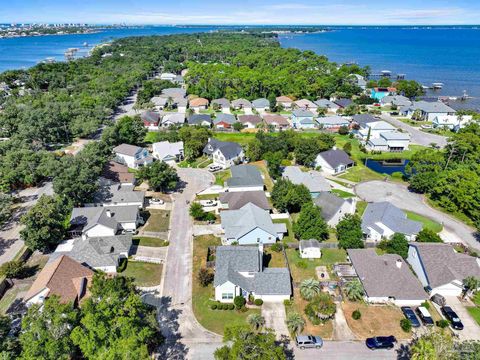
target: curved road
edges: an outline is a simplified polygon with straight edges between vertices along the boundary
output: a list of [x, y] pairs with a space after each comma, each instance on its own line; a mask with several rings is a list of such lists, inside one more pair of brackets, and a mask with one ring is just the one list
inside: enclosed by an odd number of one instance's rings
[[381, 181], [371, 181], [358, 184], [355, 188], [356, 194], [365, 201], [370, 202], [388, 201], [402, 209], [415, 212], [443, 224], [444, 229], [440, 235], [447, 241], [465, 243], [476, 250], [480, 250], [480, 244], [479, 240], [476, 236], [476, 230], [438, 210], [434, 209], [427, 205], [423, 196], [409, 191], [407, 186], [401, 184]]

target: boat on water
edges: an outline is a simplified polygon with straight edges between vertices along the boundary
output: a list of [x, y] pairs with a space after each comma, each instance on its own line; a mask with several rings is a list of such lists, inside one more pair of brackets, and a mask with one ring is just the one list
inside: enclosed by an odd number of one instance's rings
[[435, 90], [439, 90], [443, 88], [444, 84], [440, 82], [436, 82], [432, 83], [432, 89]]

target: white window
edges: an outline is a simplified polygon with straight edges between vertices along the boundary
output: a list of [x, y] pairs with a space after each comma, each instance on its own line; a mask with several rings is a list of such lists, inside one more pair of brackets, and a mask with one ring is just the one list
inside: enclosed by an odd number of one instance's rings
[[233, 293], [222, 293], [222, 300], [232, 300], [233, 298]]

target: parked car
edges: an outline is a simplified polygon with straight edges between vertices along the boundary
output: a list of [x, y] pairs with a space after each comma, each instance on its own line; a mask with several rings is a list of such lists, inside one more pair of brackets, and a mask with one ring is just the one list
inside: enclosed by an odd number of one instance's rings
[[217, 202], [213, 200], [200, 200], [200, 203], [202, 207], [211, 207], [216, 206]]
[[421, 306], [416, 309], [418, 315], [422, 322], [425, 326], [433, 326], [434, 324], [434, 323], [433, 319], [428, 311], [425, 307], [424, 307]]
[[365, 342], [367, 347], [372, 350], [381, 349], [392, 349], [397, 341], [395, 337], [393, 336], [379, 336], [375, 337], [367, 338]]
[[210, 172], [213, 172], [218, 171], [222, 169], [222, 167], [217, 165], [210, 165], [208, 168]]
[[315, 348], [320, 349], [323, 345], [323, 341], [320, 337], [316, 336], [308, 335], [300, 335], [296, 337], [296, 346], [303, 350], [303, 349], [310, 348]]
[[440, 294], [435, 294], [431, 297], [431, 301], [432, 301], [441, 307], [446, 305], [446, 301], [445, 297]]
[[458, 330], [463, 330], [464, 327], [463, 324], [458, 316], [450, 306], [442, 306], [441, 310], [443, 314], [450, 322], [453, 329]]
[[164, 200], [160, 199], [152, 198], [151, 200], [150, 198], [150, 202], [149, 200], [150, 205], [162, 205], [164, 204]]
[[403, 306], [405, 307], [401, 307], [401, 309], [406, 319], [408, 319], [411, 323], [413, 328], [414, 327], [419, 327], [421, 326], [420, 322], [415, 314], [415, 313], [411, 307]]

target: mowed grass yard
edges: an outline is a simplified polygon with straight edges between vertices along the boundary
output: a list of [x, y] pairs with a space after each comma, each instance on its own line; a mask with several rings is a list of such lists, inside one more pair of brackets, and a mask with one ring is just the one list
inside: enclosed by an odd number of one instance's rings
[[231, 177], [231, 171], [229, 170], [223, 170], [225, 171], [220, 171], [215, 173], [215, 184], [217, 185], [224, 186], [225, 182]]
[[221, 244], [220, 239], [210, 235], [195, 237], [193, 241], [193, 258], [192, 293], [192, 303], [195, 316], [199, 323], [207, 329], [223, 336], [225, 326], [238, 325], [245, 325], [247, 316], [253, 313], [260, 313], [260, 310], [254, 309], [250, 309], [245, 312], [239, 312], [235, 310], [211, 310], [210, 305], [214, 300], [214, 289], [212, 284], [206, 287], [201, 286], [197, 276], [200, 268], [204, 267], [209, 246], [217, 246]]
[[166, 210], [152, 209], [149, 211], [150, 215], [143, 229], [144, 231], [153, 232], [164, 232], [168, 231], [169, 227], [170, 219], [170, 211]]
[[443, 227], [441, 224], [435, 221], [416, 213], [411, 211], [405, 211], [406, 215], [407, 213], [407, 218], [411, 220], [420, 222], [423, 224], [423, 228], [426, 229], [432, 230], [433, 232], [438, 233], [442, 231]]
[[140, 246], [153, 247], [161, 247], [168, 246], [169, 242], [160, 238], [152, 237], [136, 237], [132, 240], [134, 245]]
[[155, 286], [160, 284], [162, 275], [163, 265], [159, 264], [140, 262], [128, 260], [127, 266], [125, 270], [121, 272], [121, 276], [130, 277], [134, 279], [134, 283], [138, 286], [143, 287], [150, 287]]
[[470, 315], [477, 323], [480, 327], [480, 292], [477, 292], [473, 297], [473, 301], [476, 306], [467, 307], [467, 309]]

